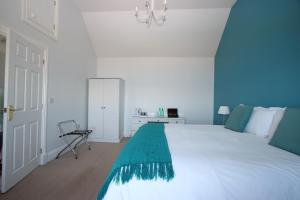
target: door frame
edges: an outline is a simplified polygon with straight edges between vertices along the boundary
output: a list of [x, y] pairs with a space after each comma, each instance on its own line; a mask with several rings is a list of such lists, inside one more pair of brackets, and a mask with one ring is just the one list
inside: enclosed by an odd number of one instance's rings
[[[41, 127], [40, 148], [40, 157], [39, 161], [40, 165], [44, 165], [48, 162], [47, 153], [47, 139], [46, 135], [47, 125], [47, 100], [48, 78], [48, 49], [47, 45], [41, 43], [26, 36], [15, 30], [0, 24], [0, 33], [4, 35], [5, 36], [7, 41], [11, 40], [10, 39], [10, 32], [13, 31], [18, 34], [20, 35], [30, 42], [35, 45], [43, 51], [43, 64], [44, 68], [43, 72], [42, 105]], [[5, 66], [5, 80], [4, 95], [7, 96], [8, 92], [7, 83], [8, 85], [8, 74], [9, 68], [8, 70], [9, 64], [9, 47], [10, 46], [6, 45]], [[3, 149], [4, 150], [4, 141], [6, 141], [4, 137], [6, 137], [6, 128], [7, 126], [5, 122], [3, 125]], [[7, 103], [5, 99], [4, 102], [4, 106], [7, 106]], [[5, 157], [5, 151], [3, 151], [3, 154]], [[3, 171], [5, 166], [3, 166], [2, 169]]]

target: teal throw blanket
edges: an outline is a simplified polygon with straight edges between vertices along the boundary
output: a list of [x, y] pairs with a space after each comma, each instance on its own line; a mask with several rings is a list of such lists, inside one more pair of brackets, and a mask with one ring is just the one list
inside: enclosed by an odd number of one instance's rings
[[112, 181], [123, 184], [128, 182], [134, 177], [140, 180], [155, 180], [158, 178], [169, 181], [174, 177], [174, 173], [172, 163], [172, 161], [166, 137], [164, 131], [164, 124], [154, 123], [149, 123], [139, 128], [134, 137], [131, 138], [128, 143], [124, 148], [119, 155], [112, 168], [101, 190], [98, 195], [97, 199], [102, 200], [104, 197], [110, 184]]

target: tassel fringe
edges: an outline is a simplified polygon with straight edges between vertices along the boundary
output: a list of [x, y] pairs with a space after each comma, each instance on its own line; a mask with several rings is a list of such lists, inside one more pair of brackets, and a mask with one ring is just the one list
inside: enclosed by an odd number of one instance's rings
[[108, 189], [110, 182], [113, 181], [118, 184], [122, 184], [127, 183], [134, 177], [135, 177], [139, 180], [156, 180], [160, 178], [166, 181], [169, 181], [174, 178], [174, 172], [173, 168], [172, 163], [168, 162], [166, 163], [151, 163], [137, 164], [133, 164], [125, 165], [112, 171], [112, 172], [103, 186], [101, 191], [99, 194], [98, 199], [103, 199]]

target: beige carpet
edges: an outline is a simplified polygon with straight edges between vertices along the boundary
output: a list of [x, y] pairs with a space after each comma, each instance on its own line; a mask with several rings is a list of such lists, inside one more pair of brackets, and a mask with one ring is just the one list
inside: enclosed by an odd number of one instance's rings
[[85, 144], [79, 147], [79, 156], [78, 161], [74, 159], [73, 155], [69, 152], [65, 154], [57, 160], [51, 162], [44, 166], [39, 167], [30, 174], [9, 191], [6, 193], [0, 195], [0, 199], [17, 200], [95, 200], [98, 193], [104, 181], [106, 176], [119, 152], [128, 140], [124, 139], [120, 144], [100, 143], [91, 143], [92, 150], [90, 152]]

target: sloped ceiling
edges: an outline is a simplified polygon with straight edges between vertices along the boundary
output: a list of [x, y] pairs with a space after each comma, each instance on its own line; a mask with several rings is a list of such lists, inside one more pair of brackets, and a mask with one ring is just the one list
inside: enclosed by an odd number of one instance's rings
[[214, 57], [232, 6], [235, 0], [168, 0], [169, 9], [167, 12], [167, 23], [163, 26], [157, 26], [155, 23], [148, 27], [144, 24], [138, 23], [134, 16], [134, 9], [138, 2], [140, 3], [145, 1], [127, 0], [112, 0], [108, 1], [100, 0], [74, 0], [82, 11], [82, 14], [93, 45], [96, 53], [98, 57]]
[[[83, 12], [91, 12], [114, 11], [130, 11], [134, 10], [136, 5], [140, 6], [144, 5], [146, 0], [74, 0], [75, 2], [82, 11]], [[167, 0], [169, 9], [192, 9], [213, 8], [231, 8], [236, 1], [237, 0]], [[155, 0], [155, 4], [156, 4], [158, 8], [164, 0]]]

